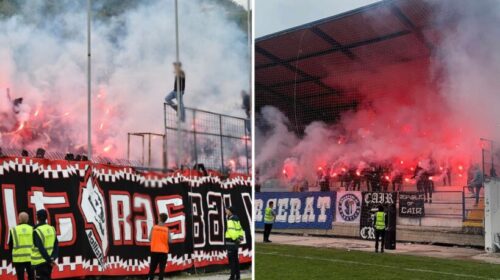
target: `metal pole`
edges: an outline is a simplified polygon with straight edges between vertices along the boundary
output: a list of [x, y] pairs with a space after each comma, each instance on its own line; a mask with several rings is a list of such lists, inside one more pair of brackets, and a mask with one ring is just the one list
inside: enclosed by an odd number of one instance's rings
[[163, 168], [165, 171], [166, 172], [168, 164], [167, 166], [167, 161], [166, 144], [166, 130], [165, 133], [162, 138], [164, 144], [163, 145], [163, 153], [162, 151], [163, 157]]
[[194, 148], [195, 164], [197, 167], [198, 163], [198, 158], [197, 147], [196, 124], [196, 112], [197, 111], [193, 110], [193, 122], [192, 120], [193, 126], [193, 132]]
[[219, 126], [220, 132], [220, 138], [221, 156], [221, 173], [224, 173], [224, 159], [223, 146], [222, 125], [222, 117], [223, 116], [219, 115], [219, 122], [220, 128]]
[[251, 176], [250, 171], [249, 155], [248, 146], [248, 142], [249, 138], [247, 124], [248, 126], [248, 122], [244, 121], [245, 133], [245, 146], [246, 164], [247, 174], [250, 174]]
[[[177, 167], [180, 168], [181, 162], [182, 147], [181, 140], [181, 117], [183, 109], [183, 104], [182, 100], [180, 80], [180, 76], [176, 74], [176, 78], [177, 92], [176, 90], [177, 98], [177, 104], [178, 102], [177, 109], [177, 155], [176, 159], [177, 163]], [[178, 17], [178, 0], [175, 0], [175, 25], [176, 47], [176, 63], [180, 64], [179, 53], [179, 40]]]
[[150, 133], [148, 134], [149, 138], [148, 137], [149, 142], [148, 145], [149, 143], [148, 159], [148, 165], [151, 169], [151, 135]]
[[130, 163], [130, 133], [127, 133], [127, 159]]
[[88, 113], [88, 137], [87, 156], [89, 161], [93, 160], [92, 159], [92, 149], [91, 126], [91, 71], [91, 0], [87, 0], [87, 50], [88, 54], [87, 65], [87, 101], [88, 109], [87, 107]]
[[249, 57], [249, 94], [252, 94], [252, 75], [253, 71], [252, 66], [253, 59], [252, 58], [252, 32], [251, 5], [251, 0], [247, 0], [247, 37], [248, 41]]
[[144, 168], [145, 164], [145, 139], [144, 135], [140, 135], [142, 136], [142, 165]]
[[167, 125], [167, 111], [166, 104], [164, 104], [164, 134], [163, 143], [164, 161], [164, 169], [166, 170], [168, 167], [168, 141], [167, 136], [168, 132]]

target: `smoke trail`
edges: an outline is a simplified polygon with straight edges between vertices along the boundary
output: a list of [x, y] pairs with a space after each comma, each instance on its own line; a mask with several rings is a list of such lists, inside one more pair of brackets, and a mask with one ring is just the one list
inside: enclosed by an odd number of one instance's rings
[[[21, 146], [31, 149], [41, 146], [49, 150], [68, 152], [82, 151], [86, 146], [86, 1], [59, 1], [55, 3], [43, 1], [19, 1], [19, 13], [0, 20], [0, 123], [0, 144], [10, 146]], [[175, 59], [175, 35], [173, 1], [135, 1], [116, 2], [116, 13], [107, 15], [101, 7], [105, 4], [98, 1], [95, 5], [92, 34], [93, 128], [94, 154], [112, 157], [124, 158], [126, 149], [126, 133], [130, 131], [144, 131], [163, 132], [163, 100], [166, 94], [172, 90], [174, 77], [172, 63]], [[197, 0], [193, 1], [179, 1], [181, 60], [187, 75], [185, 102], [187, 106], [242, 116], [239, 93], [248, 85], [248, 63], [245, 31], [238, 27], [223, 7], [211, 1]], [[23, 97], [28, 110], [29, 118], [24, 129], [14, 135], [10, 134], [26, 117], [12, 113], [12, 107], [3, 91], [9, 87], [13, 98]]]
[[[356, 98], [360, 103], [356, 110], [343, 113], [339, 122], [333, 125], [315, 122], [307, 126], [300, 140], [287, 140], [292, 132], [288, 130], [257, 134], [256, 145], [268, 145], [269, 139], [273, 139], [275, 146], [257, 150], [257, 164], [272, 159], [281, 160], [281, 167], [288, 178], [315, 180], [318, 166], [330, 166], [335, 170], [344, 166], [362, 169], [369, 163], [390, 164], [400, 169], [409, 169], [418, 163], [425, 169], [435, 168], [434, 164], [444, 168], [448, 166], [461, 171], [471, 162], [478, 162], [481, 155], [479, 137], [499, 139], [499, 112], [497, 108], [500, 101], [498, 74], [500, 70], [500, 56], [498, 52], [500, 45], [500, 3], [496, 1], [460, 1], [463, 5], [452, 6], [433, 2], [434, 17], [430, 19], [440, 33], [439, 39], [432, 41], [434, 47], [429, 58], [397, 63], [379, 68], [368, 76], [360, 71], [341, 76], [352, 83], [345, 89], [346, 82], [339, 84], [338, 76], [333, 73], [322, 81], [349, 94], [356, 92]], [[281, 176], [281, 170], [262, 168], [259, 175], [264, 179]], [[274, 127], [286, 127], [288, 120], [284, 118], [263, 118]], [[368, 48], [365, 55], [370, 55]]]

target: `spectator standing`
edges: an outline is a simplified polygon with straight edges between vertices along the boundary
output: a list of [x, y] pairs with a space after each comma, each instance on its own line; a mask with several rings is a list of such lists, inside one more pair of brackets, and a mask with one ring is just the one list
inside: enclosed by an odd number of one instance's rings
[[34, 280], [34, 275], [31, 266], [31, 257], [33, 246], [33, 227], [28, 224], [29, 220], [29, 215], [25, 212], [21, 212], [18, 216], [18, 225], [10, 229], [9, 248], [10, 254], [11, 252], [13, 266], [15, 267], [17, 278], [19, 280], [25, 280], [25, 273], [27, 274], [29, 280]]
[[169, 245], [171, 242], [171, 234], [168, 227], [165, 224], [169, 216], [165, 213], [161, 213], [159, 216], [157, 225], [154, 225], [151, 230], [150, 237], [150, 259], [150, 268], [148, 276], [148, 280], [153, 280], [155, 272], [157, 267], [159, 268], [159, 280], [163, 280], [168, 255], [169, 251]]
[[227, 227], [226, 225], [225, 240], [229, 264], [231, 270], [231, 274], [229, 280], [239, 280], [240, 278], [239, 258], [238, 251], [239, 245], [243, 240], [245, 234], [242, 228], [238, 217], [235, 215], [232, 207], [226, 207]]
[[382, 254], [384, 252], [385, 242], [385, 235], [386, 229], [388, 222], [387, 215], [384, 210], [384, 208], [382, 205], [378, 205], [378, 210], [374, 215], [373, 221], [374, 225], [375, 235], [375, 252], [378, 253], [379, 249], [379, 239], [381, 240], [381, 244], [380, 251]]
[[270, 243], [269, 237], [271, 233], [272, 228], [276, 218], [276, 214], [273, 208], [274, 208], [274, 202], [269, 200], [268, 205], [265, 209], [264, 224], [264, 236], [263, 241], [267, 243]]
[[47, 224], [47, 212], [44, 208], [36, 212], [38, 224], [34, 227], [33, 240], [34, 245], [31, 256], [31, 265], [34, 270], [35, 279], [40, 280], [50, 280], [53, 266], [56, 265], [55, 260], [58, 256], [59, 250], [56, 229], [52, 226]]

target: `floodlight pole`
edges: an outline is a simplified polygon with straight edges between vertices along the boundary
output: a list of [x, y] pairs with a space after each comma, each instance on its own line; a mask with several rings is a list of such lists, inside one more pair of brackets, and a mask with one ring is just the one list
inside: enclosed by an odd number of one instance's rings
[[249, 93], [251, 97], [252, 95], [252, 75], [253, 71], [252, 66], [253, 59], [252, 58], [252, 33], [251, 4], [251, 0], [247, 0], [247, 37], [248, 41], [249, 59], [249, 88], [248, 95]]
[[91, 70], [91, 0], [87, 0], [87, 57], [87, 100], [88, 106], [87, 110], [88, 116], [88, 130], [87, 135], [88, 133], [87, 157], [90, 162], [92, 159], [92, 149], [91, 126]]
[[[182, 98], [180, 80], [180, 76], [176, 72], [176, 89], [177, 104], [178, 102], [177, 109], [177, 152], [176, 163], [178, 169], [181, 165], [181, 155], [182, 151], [181, 136], [181, 116], [184, 109]], [[176, 62], [178, 66], [180, 62], [179, 55], [179, 41], [178, 18], [178, 0], [175, 0], [175, 25], [176, 47]]]

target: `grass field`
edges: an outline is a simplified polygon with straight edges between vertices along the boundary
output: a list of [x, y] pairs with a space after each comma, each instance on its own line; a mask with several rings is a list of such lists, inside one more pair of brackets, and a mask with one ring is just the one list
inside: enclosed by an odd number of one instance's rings
[[379, 254], [356, 251], [350, 251], [326, 248], [318, 248], [290, 245], [256, 244], [255, 272], [256, 280], [267, 279], [368, 279], [437, 279], [441, 280], [450, 279], [500, 279], [500, 265], [489, 264], [471, 261], [443, 259], [395, 254]]

